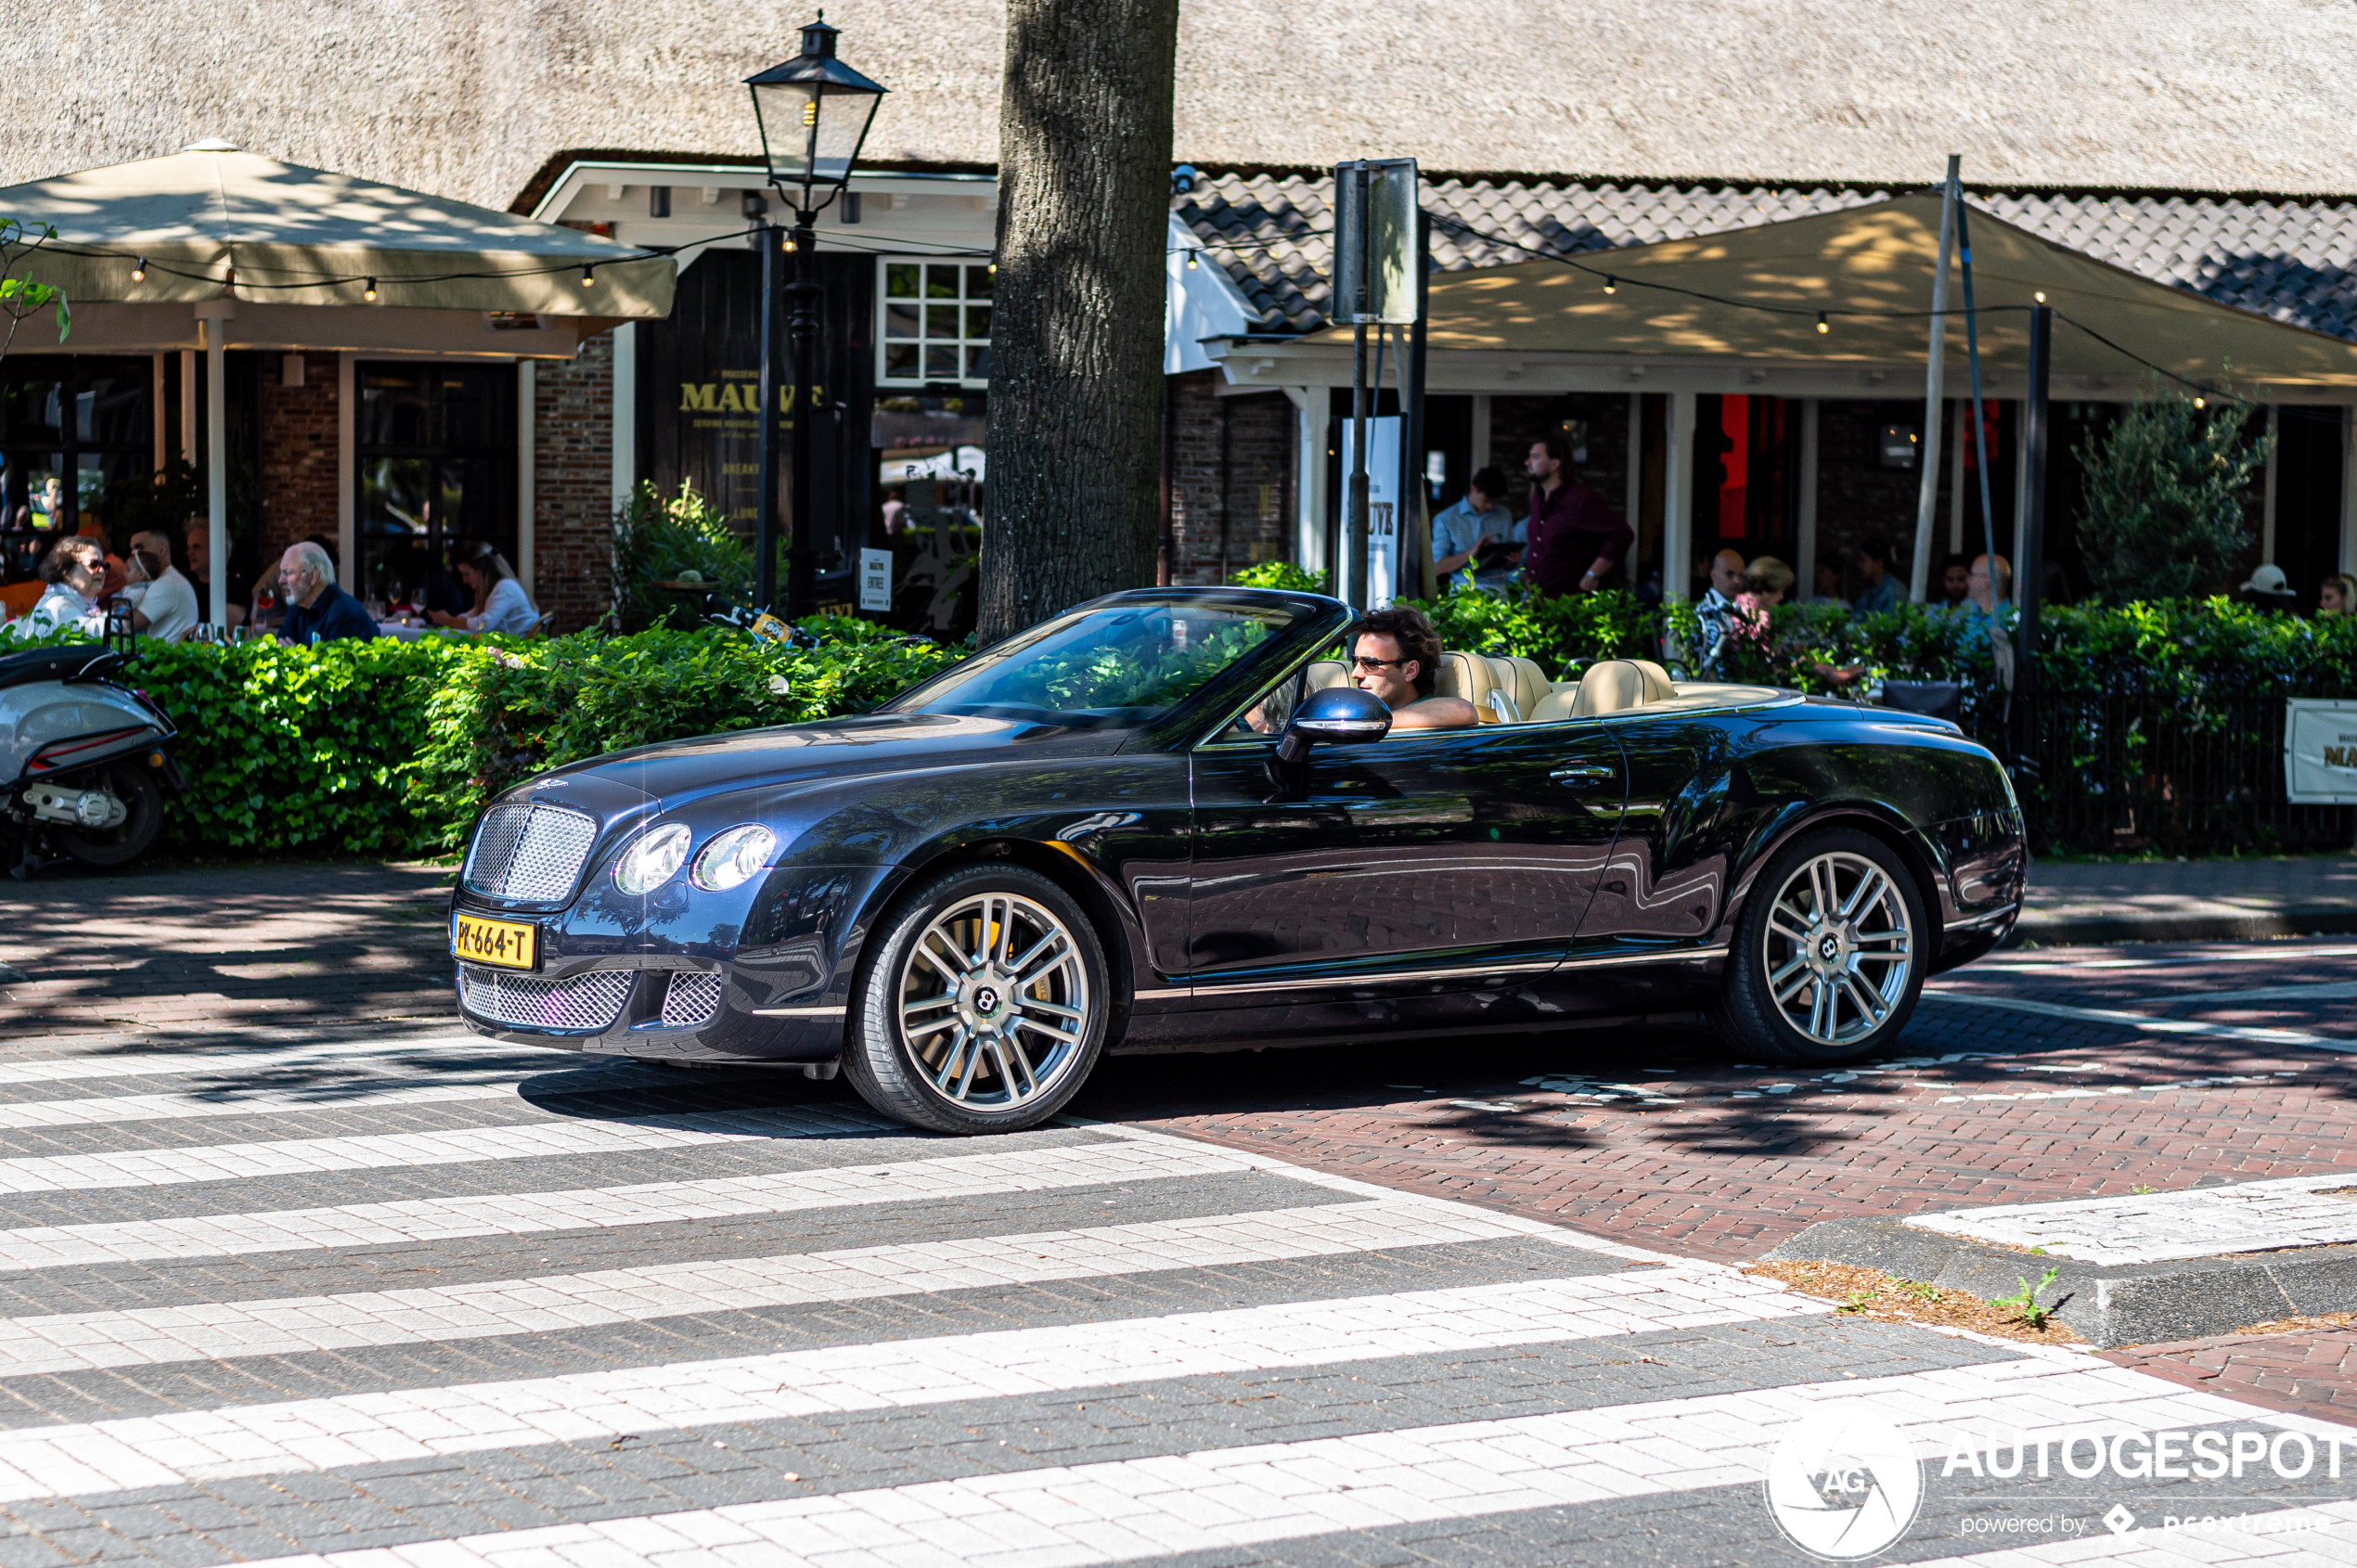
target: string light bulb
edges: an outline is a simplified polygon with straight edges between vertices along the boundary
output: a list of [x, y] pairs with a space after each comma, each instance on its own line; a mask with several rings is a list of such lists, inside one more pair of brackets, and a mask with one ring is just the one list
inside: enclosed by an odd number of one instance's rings
[[1826, 312], [1822, 310], [1817, 313], [1816, 325], [1816, 331], [1821, 334], [1828, 334], [1830, 329]]
[[2034, 302], [2041, 305], [2047, 302], [2047, 294], [2043, 289], [2034, 291]]
[[364, 285], [363, 297], [365, 302], [373, 302], [378, 299], [377, 280], [373, 276], [366, 279]]
[[987, 264], [987, 272], [994, 276], [998, 270], [998, 264], [994, 261]]
[[2193, 405], [2197, 411], [2206, 407], [2206, 397], [2197, 394], [2193, 400]]
[[797, 242], [789, 232], [781, 238], [781, 251], [790, 255], [797, 251]]
[[1617, 278], [1611, 275], [1607, 275], [1604, 286], [1604, 292], [1609, 295], [1616, 292], [1617, 285]]
[[132, 279], [135, 282], [145, 281], [147, 274], [147, 261], [146, 257], [139, 257], [135, 262], [131, 274]]
[[1186, 266], [1187, 270], [1193, 271], [1199, 268], [1198, 251], [1191, 249], [1187, 254]]
[[581, 278], [581, 286], [585, 289], [594, 288], [596, 281], [594, 275], [594, 266], [585, 263]]

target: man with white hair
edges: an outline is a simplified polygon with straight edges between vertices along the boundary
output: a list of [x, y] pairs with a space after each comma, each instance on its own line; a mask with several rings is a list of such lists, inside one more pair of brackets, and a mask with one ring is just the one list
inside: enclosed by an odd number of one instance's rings
[[332, 562], [322, 548], [307, 541], [290, 546], [281, 558], [277, 575], [288, 608], [279, 636], [285, 642], [299, 645], [348, 638], [369, 638], [382, 636], [380, 626], [358, 601], [335, 585]]

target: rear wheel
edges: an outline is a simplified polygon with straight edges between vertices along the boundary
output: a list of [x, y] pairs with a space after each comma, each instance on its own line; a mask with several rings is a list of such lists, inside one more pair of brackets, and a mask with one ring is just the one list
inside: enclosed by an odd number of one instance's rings
[[844, 1075], [871, 1107], [912, 1125], [946, 1133], [974, 1134], [1020, 1130], [1044, 1122], [1074, 1096], [1102, 1051], [1112, 1005], [1101, 939], [1075, 899], [1050, 880], [1020, 867], [1000, 864], [961, 868], [928, 879], [895, 906], [854, 991], [843, 1061]]
[[1797, 1065], [1836, 1065], [1866, 1060], [1894, 1046], [1918, 998], [1927, 958], [1925, 912], [1920, 892], [1896, 853], [1880, 840], [1855, 829], [1827, 829], [1808, 834], [1775, 855], [1757, 882], [1731, 948], [1713, 1020], [1732, 1047], [1772, 1060]]
[[165, 798], [148, 768], [135, 762], [99, 766], [55, 787], [107, 796], [109, 808], [96, 824], [50, 825], [50, 838], [70, 857], [89, 866], [109, 868], [127, 864], [148, 850], [161, 831]]

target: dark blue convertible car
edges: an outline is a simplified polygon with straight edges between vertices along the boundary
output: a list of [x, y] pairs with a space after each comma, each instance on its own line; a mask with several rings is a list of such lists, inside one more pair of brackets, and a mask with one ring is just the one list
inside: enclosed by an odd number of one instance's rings
[[1674, 682], [1653, 663], [1609, 660], [1559, 684], [1526, 661], [1445, 652], [1439, 688], [1474, 703], [1479, 726], [1392, 735], [1382, 705], [1346, 683], [1333, 652], [1351, 612], [1333, 598], [1266, 590], [1172, 588], [1122, 593], [1084, 605], [973, 656], [867, 715], [664, 743], [553, 771], [501, 795], [476, 828], [451, 916], [460, 1009], [471, 1028], [500, 1038], [676, 1062], [779, 1062], [848, 1079], [879, 1110], [925, 1127], [968, 1134], [1030, 1127], [1068, 1101], [1103, 1051], [1175, 1051], [1607, 1024], [1705, 1012], [1750, 1059], [1836, 1065], [1890, 1046], [1929, 975], [1988, 952], [2013, 926], [2025, 885], [2021, 814], [1998, 761], [1946, 722], [1766, 688]]

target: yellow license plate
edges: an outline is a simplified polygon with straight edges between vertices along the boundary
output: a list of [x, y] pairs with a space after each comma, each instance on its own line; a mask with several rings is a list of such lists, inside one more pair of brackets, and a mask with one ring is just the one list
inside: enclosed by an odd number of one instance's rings
[[474, 963], [527, 970], [537, 967], [537, 927], [534, 924], [488, 919], [461, 914], [454, 916], [451, 948], [456, 957]]

